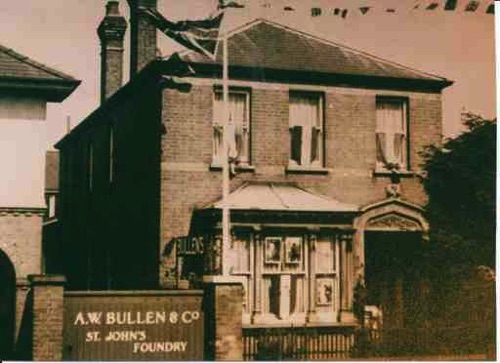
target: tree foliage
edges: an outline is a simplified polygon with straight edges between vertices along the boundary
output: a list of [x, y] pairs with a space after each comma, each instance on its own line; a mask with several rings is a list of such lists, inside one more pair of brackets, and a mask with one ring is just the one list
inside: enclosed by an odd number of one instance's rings
[[430, 237], [433, 257], [441, 267], [448, 267], [456, 270], [480, 265], [495, 266], [495, 218], [496, 214], [495, 195], [496, 155], [496, 120], [487, 120], [467, 112], [463, 117], [463, 121], [468, 130], [456, 138], [447, 140], [441, 147], [429, 146], [423, 154], [425, 161], [423, 167], [424, 173], [423, 184], [429, 198], [426, 210], [431, 227]]

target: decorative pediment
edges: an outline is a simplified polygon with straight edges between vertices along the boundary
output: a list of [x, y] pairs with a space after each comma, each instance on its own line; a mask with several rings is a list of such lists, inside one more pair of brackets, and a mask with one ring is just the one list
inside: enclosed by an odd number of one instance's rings
[[418, 222], [395, 213], [391, 213], [377, 217], [376, 217], [368, 221], [366, 228], [373, 230], [380, 230], [403, 231], [422, 231], [422, 226]]

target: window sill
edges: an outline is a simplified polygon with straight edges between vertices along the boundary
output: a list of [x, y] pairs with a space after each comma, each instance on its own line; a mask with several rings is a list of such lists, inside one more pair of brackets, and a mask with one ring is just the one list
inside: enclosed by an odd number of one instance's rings
[[[241, 166], [237, 166], [235, 167], [235, 171], [239, 173], [242, 172], [255, 172], [255, 167], [251, 165], [243, 165]], [[209, 170], [212, 171], [222, 171], [223, 168], [222, 165], [218, 164], [212, 164], [209, 166]]]
[[[381, 177], [390, 176], [394, 173], [392, 171], [385, 169], [377, 169], [373, 170], [373, 176], [377, 177], [379, 176]], [[416, 171], [406, 170], [400, 170], [402, 171], [397, 171], [397, 174], [401, 177], [412, 177], [416, 175]]]
[[321, 167], [309, 167], [293, 166], [290, 166], [286, 167], [285, 172], [288, 174], [316, 174], [325, 175], [329, 173], [329, 170], [325, 168]]

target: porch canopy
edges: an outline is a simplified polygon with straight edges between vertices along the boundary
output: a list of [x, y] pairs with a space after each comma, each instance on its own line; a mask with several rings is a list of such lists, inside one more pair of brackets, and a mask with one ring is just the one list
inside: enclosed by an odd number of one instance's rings
[[[301, 225], [305, 227], [309, 225], [320, 225], [330, 226], [334, 225], [352, 228], [353, 219], [359, 214], [359, 207], [352, 204], [342, 203], [329, 197], [304, 189], [295, 183], [277, 182], [249, 182], [242, 185], [228, 195], [227, 204], [231, 212], [231, 221], [232, 225], [251, 223], [266, 224], [290, 224]], [[215, 226], [219, 224], [223, 205], [222, 200], [218, 200], [195, 212], [195, 216], [202, 217], [203, 223], [209, 223]]]

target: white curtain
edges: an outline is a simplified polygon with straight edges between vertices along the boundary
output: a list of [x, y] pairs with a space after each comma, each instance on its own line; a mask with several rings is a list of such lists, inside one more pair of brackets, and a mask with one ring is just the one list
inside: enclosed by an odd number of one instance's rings
[[291, 134], [291, 160], [297, 164], [306, 166], [320, 162], [320, 152], [321, 112], [318, 97], [314, 96], [292, 95], [290, 97], [289, 115]]
[[400, 101], [385, 100], [377, 102], [377, 118], [376, 131], [377, 153], [377, 161], [383, 164], [392, 163], [397, 163], [401, 166], [405, 166], [406, 152], [406, 111], [404, 103]]
[[[228, 105], [229, 117], [228, 134], [229, 154], [230, 158], [236, 159], [241, 163], [249, 163], [249, 127], [247, 105], [247, 93], [230, 93]], [[220, 161], [222, 154], [223, 130], [224, 123], [223, 110], [223, 96], [221, 92], [216, 92], [214, 106], [214, 148], [213, 153], [215, 161]]]

